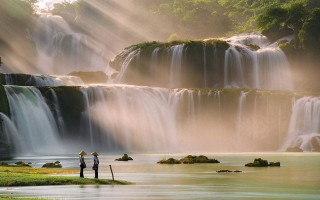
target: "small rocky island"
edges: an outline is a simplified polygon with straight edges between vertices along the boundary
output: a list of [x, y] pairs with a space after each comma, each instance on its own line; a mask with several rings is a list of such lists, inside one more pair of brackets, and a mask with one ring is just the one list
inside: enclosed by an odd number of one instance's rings
[[163, 164], [187, 164], [204, 163], [221, 163], [218, 160], [214, 159], [210, 159], [207, 157], [203, 155], [197, 156], [189, 155], [179, 160], [174, 158], [164, 159], [161, 160], [156, 163]]
[[280, 167], [280, 162], [270, 162], [270, 163], [266, 160], [264, 160], [260, 158], [255, 158], [253, 163], [248, 163], [244, 165], [247, 167]]
[[128, 161], [133, 160], [131, 157], [126, 154], [125, 154], [120, 158], [114, 160], [117, 161]]

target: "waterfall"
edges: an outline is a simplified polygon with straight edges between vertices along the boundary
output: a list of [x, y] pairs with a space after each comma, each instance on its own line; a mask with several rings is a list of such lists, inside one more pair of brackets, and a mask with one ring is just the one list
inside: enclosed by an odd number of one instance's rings
[[23, 151], [27, 150], [26, 146], [25, 145], [21, 140], [21, 139], [18, 134], [18, 132], [14, 124], [5, 114], [1, 113], [0, 114], [0, 118], [2, 121], [2, 131], [4, 134], [1, 138], [1, 134], [0, 137], [0, 139], [2, 139], [8, 143], [8, 145], [10, 145], [13, 150], [15, 154], [19, 154], [23, 153]]
[[54, 112], [53, 114], [56, 121], [59, 132], [62, 139], [65, 136], [66, 132], [66, 126], [63, 118], [61, 113], [61, 109], [60, 105], [59, 100], [55, 91], [51, 88], [50, 87], [50, 91], [52, 96], [52, 102], [54, 109], [53, 107]]
[[169, 104], [169, 93], [167, 89], [141, 87], [120, 85], [109, 85], [107, 86], [82, 88], [87, 104], [87, 109], [84, 114], [87, 118], [86, 129], [91, 145], [100, 145], [107, 149], [115, 150], [123, 148], [132, 151], [164, 151], [174, 150], [176, 130], [175, 121], [175, 107], [177, 104]]
[[237, 150], [239, 150], [242, 143], [242, 134], [245, 134], [242, 130], [243, 123], [244, 113], [243, 113], [245, 109], [246, 97], [246, 93], [243, 91], [242, 90], [239, 99], [238, 109], [237, 118], [237, 129], [236, 127], [237, 132], [236, 136], [237, 146], [236, 145]]
[[38, 70], [45, 74], [65, 74], [74, 71], [84, 70], [85, 71], [105, 71], [107, 66], [101, 53], [103, 49], [97, 42], [85, 35], [79, 33], [73, 32], [61, 16], [46, 15], [42, 15], [38, 17], [33, 34], [33, 38], [38, 52]]
[[181, 87], [181, 76], [182, 64], [182, 60], [184, 45], [182, 44], [178, 45], [176, 45], [171, 47], [169, 50], [171, 56], [171, 60], [170, 77], [170, 82], [169, 87], [172, 88]]
[[154, 49], [152, 53], [151, 60], [151, 70], [152, 72], [156, 71], [156, 67], [157, 67], [159, 61], [158, 54], [158, 53], [160, 49], [159, 47], [158, 47]]
[[320, 151], [320, 99], [313, 97], [304, 97], [294, 101], [287, 138], [282, 146], [281, 150], [285, 150], [290, 147], [297, 147], [305, 151]]
[[133, 58], [137, 57], [140, 53], [139, 49], [137, 49], [133, 51], [132, 52], [130, 48], [129, 50], [128, 50], [124, 53], [123, 53], [125, 56], [128, 52], [128, 54], [125, 58], [121, 65], [120, 71], [118, 73], [115, 79], [116, 84], [117, 83], [121, 82], [130, 63], [133, 59]]
[[[171, 43], [158, 43], [153, 42], [151, 46], [145, 44], [137, 45], [125, 50], [110, 63], [117, 69], [120, 69], [119, 73], [119, 77], [127, 76], [122, 83], [137, 84], [151, 86], [155, 85], [159, 87], [180, 88], [248, 88], [278, 90], [293, 90], [293, 85], [289, 63], [283, 51], [275, 44], [270, 44], [267, 38], [258, 34], [245, 34], [222, 39], [208, 39], [201, 41], [183, 42]], [[158, 81], [159, 74], [169, 82]], [[167, 49], [168, 53], [158, 53], [159, 51], [165, 52]], [[131, 68], [127, 71], [129, 64]], [[135, 80], [137, 76], [140, 80]], [[138, 50], [140, 54], [136, 54]]]
[[39, 90], [33, 87], [8, 86], [4, 86], [6, 92], [10, 107], [11, 119], [15, 126], [17, 130], [20, 139], [24, 145], [22, 150], [24, 154], [38, 154], [36, 153], [48, 154], [62, 152], [61, 146], [59, 144], [59, 137], [58, 130], [56, 125], [55, 120], [49, 108], [41, 94]]
[[231, 46], [230, 46], [225, 55], [224, 78], [224, 87], [227, 88], [231, 87], [248, 88], [257, 88], [275, 90], [293, 90], [293, 86], [290, 68], [286, 57], [282, 50], [274, 44], [270, 44], [266, 37], [253, 34], [248, 35], [242, 35], [236, 36], [226, 39]]

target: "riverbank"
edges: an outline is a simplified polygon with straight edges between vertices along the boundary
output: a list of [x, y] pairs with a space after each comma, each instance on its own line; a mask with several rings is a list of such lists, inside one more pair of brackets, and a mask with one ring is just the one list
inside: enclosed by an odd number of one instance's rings
[[[38, 186], [61, 185], [114, 185], [114, 184], [118, 185], [122, 185], [133, 184], [127, 181], [117, 180], [101, 179], [85, 178], [81, 178], [73, 176], [65, 176], [65, 174], [74, 174], [78, 172], [74, 170], [58, 169], [52, 169], [32, 168], [28, 167], [6, 166], [0, 166], [0, 187], [21, 186]], [[62, 176], [58, 176], [59, 173]]]

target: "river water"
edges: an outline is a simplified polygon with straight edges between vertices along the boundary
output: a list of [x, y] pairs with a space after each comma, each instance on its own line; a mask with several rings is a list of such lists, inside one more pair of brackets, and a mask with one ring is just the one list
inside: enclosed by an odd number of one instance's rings
[[[33, 197], [56, 199], [129, 199], [136, 200], [145, 199], [160, 200], [171, 199], [175, 200], [190, 199], [223, 199], [227, 200], [264, 199], [313, 200], [320, 199], [320, 153], [225, 153], [214, 154], [204, 153], [210, 158], [215, 158], [222, 162], [218, 164], [162, 165], [155, 163], [163, 158], [180, 158], [187, 155], [175, 154], [135, 154], [129, 155], [135, 160], [126, 162], [113, 161], [117, 158], [122, 155], [103, 155], [99, 156], [100, 162], [99, 177], [111, 179], [111, 175], [109, 165], [113, 168], [115, 179], [125, 180], [134, 182], [134, 185], [81, 186], [52, 186], [30, 187], [0, 187], [0, 196], [10, 196]], [[65, 168], [78, 168], [78, 159], [77, 155], [66, 155], [62, 156], [53, 156], [19, 157], [9, 162], [20, 160], [27, 162], [32, 162], [34, 167], [41, 167], [43, 163], [59, 160]], [[254, 158], [260, 158], [260, 157], [269, 161], [281, 161], [281, 167], [256, 168], [243, 167], [246, 163], [253, 162]], [[86, 156], [87, 167], [85, 171], [85, 177], [91, 178], [95, 176], [91, 170], [92, 160], [91, 156]], [[218, 173], [215, 171], [223, 169], [233, 170], [241, 170], [241, 173]], [[74, 174], [71, 176], [78, 176], [78, 174]]]

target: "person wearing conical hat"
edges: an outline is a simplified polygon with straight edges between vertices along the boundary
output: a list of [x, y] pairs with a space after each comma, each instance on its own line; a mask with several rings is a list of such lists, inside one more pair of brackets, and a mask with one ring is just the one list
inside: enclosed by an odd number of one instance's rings
[[84, 178], [83, 171], [84, 168], [86, 168], [86, 164], [84, 159], [84, 155], [87, 155], [86, 152], [82, 151], [78, 154], [80, 155], [79, 159], [80, 161], [79, 166], [80, 164], [80, 178]]
[[95, 178], [98, 178], [98, 168], [99, 164], [98, 153], [96, 152], [92, 152], [91, 155], [93, 155], [93, 163], [94, 161], [92, 169], [95, 171]]

